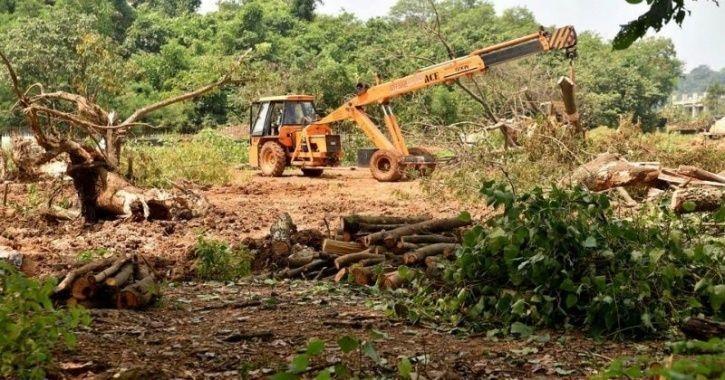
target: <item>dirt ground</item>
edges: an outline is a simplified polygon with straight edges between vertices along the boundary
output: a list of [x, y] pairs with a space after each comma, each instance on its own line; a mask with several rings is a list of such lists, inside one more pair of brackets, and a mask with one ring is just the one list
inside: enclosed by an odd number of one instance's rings
[[[341, 361], [355, 368], [359, 360], [356, 355], [349, 357], [336, 350], [335, 341], [345, 335], [367, 338], [372, 328], [386, 336], [374, 344], [387, 364], [375, 369], [365, 362], [366, 377], [393, 376], [400, 356], [412, 357], [418, 372], [426, 378], [478, 378], [585, 377], [615, 357], [626, 354], [655, 354], [663, 348], [660, 342], [623, 343], [593, 340], [577, 332], [540, 332], [531, 340], [495, 339], [482, 336], [458, 337], [430, 326], [414, 326], [384, 317], [381, 298], [362, 289], [327, 282], [299, 281], [273, 281], [258, 275], [233, 284], [181, 282], [189, 270], [188, 252], [200, 233], [236, 244], [249, 237], [263, 237], [280, 212], [289, 212], [298, 227], [326, 230], [325, 219], [334, 227], [339, 216], [353, 213], [400, 215], [426, 214], [456, 216], [464, 205], [427, 199], [423, 195], [418, 182], [378, 183], [366, 171], [343, 168], [327, 172], [321, 179], [305, 178], [292, 171], [283, 178], [264, 178], [243, 170], [236, 173], [232, 185], [203, 190], [215, 208], [209, 216], [188, 221], [161, 222], [108, 221], [88, 228], [78, 221], [53, 224], [19, 206], [50, 191], [51, 185], [10, 184], [8, 194], [8, 207], [0, 218], [1, 241], [27, 254], [31, 263], [24, 270], [38, 277], [64, 272], [77, 261], [78, 253], [103, 247], [112, 252], [144, 254], [170, 280], [157, 306], [145, 311], [93, 310], [93, 324], [79, 332], [77, 348], [58, 353], [57, 367], [51, 375], [61, 378], [119, 378], [123, 379], [208, 378], [264, 378], [282, 368], [312, 337], [326, 341], [328, 350], [311, 364], [318, 368]], [[475, 218], [483, 216], [486, 208], [466, 206]], [[72, 198], [70, 187], [63, 193]]]

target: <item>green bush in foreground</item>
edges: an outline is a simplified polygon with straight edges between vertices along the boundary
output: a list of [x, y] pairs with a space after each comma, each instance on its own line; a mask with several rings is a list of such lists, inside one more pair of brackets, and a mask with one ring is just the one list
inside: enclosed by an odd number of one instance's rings
[[722, 319], [725, 290], [723, 283], [724, 247], [722, 240], [703, 238], [701, 230], [658, 209], [656, 215], [629, 220], [616, 218], [605, 194], [594, 194], [582, 189], [566, 190], [554, 188], [547, 193], [539, 188], [518, 197], [502, 185], [488, 184], [482, 191], [490, 205], [501, 208], [503, 213], [466, 234], [456, 262], [447, 269], [442, 294], [427, 297], [432, 314], [446, 317], [452, 323], [464, 321], [478, 328], [504, 324], [507, 332], [526, 336], [536, 327], [584, 326], [593, 335], [647, 335], [664, 331], [684, 317], [699, 313]]
[[90, 317], [83, 309], [75, 308], [60, 310], [54, 308], [50, 299], [51, 292], [55, 284], [51, 281], [40, 282], [26, 277], [14, 268], [0, 261], [0, 377], [5, 378], [41, 379], [45, 377], [45, 369], [52, 359], [52, 350], [59, 341], [71, 348], [75, 343], [74, 329], [81, 325], [90, 323]]
[[244, 247], [232, 248], [227, 243], [220, 241], [211, 239], [207, 239], [203, 236], [199, 236], [196, 244], [193, 248], [192, 253], [197, 260], [195, 269], [197, 277], [204, 280], [226, 281], [230, 281], [251, 274], [251, 262], [253, 258], [250, 252]]

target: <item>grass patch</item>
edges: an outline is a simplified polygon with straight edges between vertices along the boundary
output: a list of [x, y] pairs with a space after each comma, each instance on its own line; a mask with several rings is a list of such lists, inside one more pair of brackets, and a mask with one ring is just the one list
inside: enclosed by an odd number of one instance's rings
[[236, 166], [248, 162], [248, 141], [238, 141], [222, 135], [213, 130], [206, 129], [189, 138], [178, 135], [165, 135], [165, 143], [160, 146], [154, 146], [138, 143], [127, 145], [125, 152], [125, 171], [127, 171], [131, 161], [133, 168], [132, 173], [136, 184], [145, 187], [154, 187], [169, 188], [174, 181], [185, 180], [201, 185], [224, 185], [229, 183], [231, 179], [231, 170]]
[[232, 247], [227, 243], [219, 240], [209, 239], [203, 236], [198, 236], [196, 245], [192, 249], [192, 256], [196, 258], [195, 273], [198, 278], [203, 280], [230, 281], [249, 275], [251, 272], [251, 265], [253, 257], [246, 247]]

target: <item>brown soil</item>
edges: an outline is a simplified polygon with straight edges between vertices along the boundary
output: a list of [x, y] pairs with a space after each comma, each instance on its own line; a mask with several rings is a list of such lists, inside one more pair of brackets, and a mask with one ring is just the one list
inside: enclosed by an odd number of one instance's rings
[[[80, 252], [101, 247], [116, 253], [133, 252], [146, 256], [170, 281], [159, 304], [146, 311], [93, 310], [94, 320], [89, 328], [80, 330], [75, 350], [59, 352], [54, 376], [69, 378], [262, 378], [284, 367], [311, 337], [327, 341], [327, 351], [312, 363], [314, 367], [341, 361], [356, 368], [358, 355], [344, 356], [334, 342], [344, 335], [367, 337], [370, 329], [377, 329], [388, 336], [375, 344], [387, 364], [374, 369], [369, 361], [363, 361], [364, 377], [394, 376], [400, 355], [417, 359], [416, 369], [428, 378], [515, 378], [567, 376], [583, 378], [621, 354], [655, 354], [663, 348], [660, 342], [635, 343], [599, 342], [575, 332], [539, 332], [539, 338], [525, 340], [495, 339], [478, 336], [459, 338], [434, 326], [414, 326], [384, 317], [380, 298], [362, 289], [327, 282], [273, 281], [257, 276], [232, 284], [183, 282], [192, 269], [187, 252], [201, 233], [239, 245], [245, 238], [262, 238], [279, 213], [288, 211], [300, 229], [311, 228], [326, 231], [325, 219], [334, 227], [339, 216], [354, 213], [399, 215], [428, 214], [440, 216], [454, 216], [464, 207], [460, 204], [425, 199], [417, 182], [377, 183], [366, 170], [337, 169], [328, 171], [322, 178], [310, 179], [293, 172], [282, 178], [263, 178], [249, 172], [238, 172], [232, 184], [203, 191], [216, 208], [208, 217], [188, 221], [160, 222], [107, 221], [87, 228], [80, 221], [56, 223], [45, 221], [30, 209], [21, 210], [50, 191], [51, 185], [10, 184], [8, 205], [0, 215], [0, 242], [26, 253], [32, 264], [25, 268], [34, 277], [62, 273], [75, 263]], [[486, 210], [468, 206], [475, 218], [484, 216]], [[260, 300], [260, 305], [248, 305], [250, 300]], [[70, 187], [63, 194], [72, 200]]]

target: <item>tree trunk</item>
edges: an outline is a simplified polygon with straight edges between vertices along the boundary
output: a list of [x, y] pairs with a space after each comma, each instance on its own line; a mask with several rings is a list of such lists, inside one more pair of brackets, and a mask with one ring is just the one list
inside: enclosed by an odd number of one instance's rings
[[411, 235], [407, 236], [401, 236], [401, 242], [407, 243], [420, 244], [445, 243], [454, 243], [458, 242], [458, 238], [453, 236], [437, 235]]
[[139, 309], [148, 305], [154, 298], [158, 292], [157, 286], [153, 275], [150, 275], [126, 287], [117, 294], [117, 307], [120, 309]]
[[684, 175], [702, 180], [723, 183], [725, 183], [725, 177], [693, 166], [681, 165], [677, 170], [678, 173]]
[[641, 165], [623, 160], [618, 155], [607, 153], [603, 153], [593, 160], [579, 167], [568, 177], [559, 182], [565, 184], [572, 186], [583, 185], [592, 191], [601, 191], [617, 187], [644, 184], [650, 185], [656, 182], [660, 173], [659, 168], [653, 165]]
[[354, 266], [348, 269], [354, 284], [363, 286], [372, 285], [375, 279], [374, 272], [372, 268], [360, 266]]
[[114, 276], [108, 277], [105, 281], [105, 285], [113, 288], [117, 288], [123, 286], [131, 277], [134, 271], [134, 263], [126, 263]]
[[77, 278], [88, 273], [107, 266], [112, 264], [116, 258], [111, 258], [113, 257], [95, 261], [84, 265], [79, 268], [75, 269], [68, 273], [60, 283], [56, 286], [54, 290], [54, 295], [68, 290]]
[[[677, 190], [673, 193], [670, 205], [670, 209], [676, 213], [681, 214], [690, 212], [713, 211], [725, 204], [725, 189], [712, 188], [706, 187], [692, 187]], [[692, 208], [685, 207], [692, 206]]]
[[291, 251], [292, 246], [291, 241], [292, 235], [296, 232], [297, 228], [289, 214], [285, 212], [280, 215], [275, 223], [270, 227], [270, 231], [272, 250], [275, 255], [281, 256], [288, 255]]
[[348, 242], [329, 239], [324, 239], [322, 246], [322, 252], [330, 254], [341, 255], [363, 251], [366, 248], [360, 244], [356, 242]]
[[432, 233], [447, 231], [469, 225], [473, 222], [464, 220], [457, 218], [449, 218], [447, 219], [438, 219], [430, 220], [398, 228], [391, 231], [385, 231], [368, 235], [363, 238], [363, 242], [365, 246], [369, 246], [383, 242], [389, 248], [395, 247], [400, 238], [404, 236]]
[[362, 230], [361, 225], [367, 226], [369, 231], [370, 226], [375, 225], [379, 226], [401, 224], [408, 224], [420, 222], [431, 218], [423, 216], [405, 217], [382, 216], [352, 215], [341, 218], [341, 230], [344, 232], [348, 232], [354, 234]]
[[461, 247], [457, 244], [447, 243], [438, 243], [423, 247], [415, 251], [404, 254], [404, 263], [408, 265], [418, 263], [424, 261], [426, 257], [440, 255], [445, 255], [446, 252], [452, 252]]
[[374, 259], [382, 257], [384, 259], [383, 255], [372, 253], [368, 250], [360, 252], [348, 254], [338, 257], [335, 261], [335, 267], [338, 269], [349, 266], [362, 260], [370, 259]]

